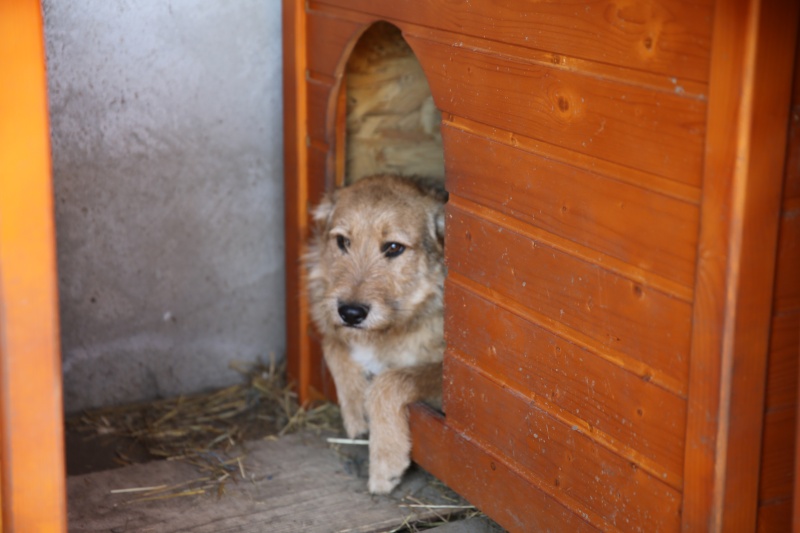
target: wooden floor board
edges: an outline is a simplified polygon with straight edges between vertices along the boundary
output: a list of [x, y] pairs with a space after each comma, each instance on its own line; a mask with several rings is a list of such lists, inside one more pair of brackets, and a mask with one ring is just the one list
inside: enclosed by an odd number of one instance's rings
[[204, 533], [252, 533], [268, 531], [273, 533], [320, 532], [368, 533], [392, 530], [403, 524], [431, 518], [449, 510], [404, 507], [403, 498], [408, 494], [427, 504], [454, 504], [444, 498], [447, 492], [428, 475], [419, 469], [412, 471], [390, 497], [375, 497], [367, 493], [365, 478], [357, 475], [353, 460], [349, 449], [347, 459], [331, 448], [322, 437], [311, 432], [284, 437], [276, 441], [249, 442], [243, 464], [247, 481], [227, 484], [223, 496], [209, 495], [189, 496], [157, 501], [133, 502], [139, 495], [135, 493], [111, 494], [112, 490], [161, 485], [175, 485], [205, 476], [193, 467], [180, 461], [158, 461], [68, 478], [69, 531], [75, 533], [103, 532]]

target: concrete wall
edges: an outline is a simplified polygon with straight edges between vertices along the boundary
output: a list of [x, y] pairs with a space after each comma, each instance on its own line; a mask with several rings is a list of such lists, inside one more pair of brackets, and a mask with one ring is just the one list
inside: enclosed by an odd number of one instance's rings
[[240, 379], [228, 366], [229, 362], [283, 357], [285, 347], [283, 244], [282, 131], [280, 4], [279, 0], [238, 0], [227, 2], [198, 2], [190, 0], [44, 0], [58, 249], [65, 406], [67, 411], [174, 395], [227, 385]]

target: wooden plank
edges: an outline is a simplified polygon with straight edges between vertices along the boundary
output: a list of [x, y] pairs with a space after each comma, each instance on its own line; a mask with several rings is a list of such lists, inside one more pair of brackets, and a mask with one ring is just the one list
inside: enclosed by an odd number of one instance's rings
[[[603, 176], [446, 126], [443, 130], [444, 146], [447, 153], [448, 188], [450, 192], [504, 213], [532, 225], [690, 287], [694, 279], [699, 212], [696, 206], [615, 180], [613, 176]], [[488, 179], [496, 175], [503, 179]]]
[[777, 265], [775, 285], [775, 312], [795, 311], [800, 310], [800, 263], [800, 201], [797, 206], [784, 213], [781, 219], [777, 256]]
[[756, 531], [759, 533], [764, 533], [787, 532], [792, 530], [792, 509], [791, 500], [785, 499], [759, 506], [758, 513], [758, 518]]
[[800, 310], [795, 312], [778, 315], [773, 318], [770, 340], [766, 397], [766, 406], [767, 412], [781, 408], [795, 405], [798, 400], [798, 360], [800, 356]]
[[368, 0], [323, 0], [315, 4], [327, 4], [344, 9], [355, 9], [378, 18], [440, 28], [450, 32], [484, 38], [492, 41], [505, 42], [535, 50], [545, 50], [555, 53], [693, 80], [707, 80], [710, 51], [712, 2], [684, 2], [665, 0], [639, 5], [618, 4], [609, 0], [583, 5], [559, 2], [514, 3], [472, 2], [468, 4], [453, 4], [421, 0], [402, 2], [372, 2]]
[[628, 457], [642, 468], [679, 490], [682, 485], [683, 450], [685, 425], [685, 401], [578, 346], [560, 338], [543, 328], [529, 322], [498, 305], [478, 297], [451, 280], [446, 287], [446, 327], [448, 348], [469, 364], [533, 398], [538, 405], [569, 425], [578, 425], [593, 438], [608, 448], [626, 448]]
[[765, 415], [763, 434], [763, 448], [761, 454], [761, 468], [758, 492], [758, 501], [763, 503], [781, 499], [786, 499], [791, 497], [793, 493], [794, 477], [794, 461], [797, 407], [793, 405], [788, 407], [769, 412]]
[[247, 442], [246, 451], [233, 449], [231, 459], [240, 454], [246, 479], [241, 479], [239, 472], [234, 472], [221, 493], [216, 492], [214, 485], [204, 494], [149, 501], [132, 501], [147, 496], [147, 492], [110, 493], [114, 490], [156, 486], [177, 487], [173, 492], [180, 491], [180, 483], [187, 483], [186, 487], [197, 487], [189, 482], [207, 476], [187, 463], [179, 461], [158, 461], [71, 477], [68, 481], [70, 510], [69, 523], [71, 533], [130, 531], [213, 533], [227, 532], [250, 533], [332, 533], [369, 533], [392, 530], [403, 525], [450, 514], [452, 510], [405, 507], [404, 496], [411, 493], [421, 502], [437, 505], [454, 504], [443, 498], [440, 488], [431, 484], [431, 478], [420, 471], [409, 472], [392, 497], [374, 497], [366, 492], [366, 479], [359, 476], [355, 462], [366, 459], [362, 455], [331, 449], [318, 433], [309, 432], [284, 437], [275, 441]]
[[753, 438], [754, 428], [762, 428], [768, 345], [778, 223], [785, 144], [774, 140], [786, 138], [793, 58], [797, 21], [797, 4], [765, 0], [733, 0], [717, 3], [714, 23], [701, 222], [692, 341], [683, 512], [683, 529], [696, 531], [751, 530], [755, 528], [761, 439]]
[[578, 515], [541, 489], [537, 484], [503, 458], [476, 441], [466, 438], [447, 424], [445, 419], [424, 404], [415, 404], [410, 410], [410, 419], [412, 430], [412, 454], [414, 461], [450, 486], [457, 487], [460, 494], [479, 508], [511, 533], [537, 531], [598, 531], [582, 517]]
[[336, 111], [336, 106], [331, 105], [331, 93], [333, 86], [329, 83], [312, 79], [307, 82], [307, 101], [308, 123], [307, 121], [308, 134], [312, 140], [332, 145], [334, 144], [333, 129], [334, 120], [331, 115]]
[[539, 239], [523, 233], [524, 228], [508, 223], [504, 226], [488, 222], [469, 212], [460, 198], [451, 196], [447, 211], [448, 268], [451, 276], [456, 272], [564, 326], [593, 339], [595, 351], [617, 350], [636, 361], [641, 361], [660, 373], [653, 377], [675, 392], [685, 391], [687, 376], [691, 308], [689, 304], [603, 269], [601, 265], [589, 263], [556, 249]]
[[494, 381], [449, 352], [445, 362], [444, 382], [452, 384], [445, 392], [445, 409], [448, 425], [459, 430], [466, 438], [490, 445], [502, 453], [508, 463], [538, 479], [540, 486], [547, 486], [553, 496], [580, 515], [590, 516], [589, 521], [602, 529], [616, 529], [622, 531], [638, 531], [648, 529], [678, 530], [680, 520], [680, 492], [640, 468], [638, 464], [593, 441], [592, 433], [577, 425], [568, 425], [549, 414], [532, 398], [510, 388], [508, 384]]
[[307, 297], [302, 279], [300, 259], [309, 236], [310, 205], [319, 201], [325, 188], [326, 170], [328, 154], [327, 146], [320, 152], [318, 144], [312, 144], [308, 129], [309, 112], [308, 106], [306, 18], [304, 6], [291, 0], [283, 0], [283, 22], [284, 162], [285, 258], [286, 280], [287, 376], [295, 385], [301, 403], [329, 396], [319, 345], [314, 340], [314, 335], [309, 320]]
[[[797, 391], [795, 407], [796, 412], [794, 437], [795, 441], [794, 456], [794, 465], [793, 494], [789, 504], [791, 509], [790, 513], [792, 520], [793, 531], [800, 531], [800, 391]], [[798, 352], [800, 352], [800, 341], [797, 342]], [[798, 329], [800, 329], [800, 322], [798, 322]], [[800, 375], [797, 378], [800, 383]]]
[[787, 155], [784, 179], [784, 197], [788, 199], [800, 198], [800, 40], [797, 41], [794, 66], [794, 75], [788, 141]]
[[347, 60], [361, 35], [369, 27], [371, 20], [367, 19], [356, 21], [342, 18], [310, 9], [306, 13], [307, 23], [307, 32], [304, 36], [307, 42], [308, 55], [307, 62], [307, 68], [312, 73], [325, 75], [338, 80], [342, 78]]
[[[795, 420], [795, 432], [794, 437], [795, 441], [794, 458], [794, 469], [793, 494], [789, 504], [791, 509], [790, 513], [792, 520], [793, 531], [800, 531], [800, 392], [797, 393], [795, 406], [797, 417]], [[798, 350], [800, 353], [800, 342], [798, 342]], [[798, 382], [800, 382], [800, 376], [798, 376]], [[800, 330], [800, 323], [798, 327]]]
[[0, 85], [0, 239], [0, 497], [0, 531], [19, 531], [66, 532], [65, 471], [63, 454], [62, 385], [59, 345], [57, 278], [45, 67], [45, 53], [41, 4], [34, 0], [0, 2], [0, 56], [3, 66], [3, 81]]
[[475, 51], [417, 37], [406, 32], [406, 36], [426, 72], [437, 107], [443, 112], [542, 140], [570, 150], [615, 162], [694, 186], [699, 186], [702, 166], [702, 152], [706, 107], [705, 102], [674, 93], [662, 92], [558, 68]]
[[443, 127], [451, 127], [470, 134], [534, 153], [545, 159], [563, 163], [591, 173], [596, 173], [607, 176], [612, 176], [618, 181], [640, 187], [689, 203], [700, 206], [701, 188], [684, 184], [602, 159], [575, 152], [552, 144], [523, 135], [503, 130], [460, 117], [448, 115], [442, 122]]
[[[784, 192], [785, 198], [790, 199], [800, 198], [800, 97], [796, 96], [793, 102], [790, 119], [790, 128], [788, 154], [786, 166], [786, 170]], [[795, 86], [800, 86], [800, 84], [796, 79]]]

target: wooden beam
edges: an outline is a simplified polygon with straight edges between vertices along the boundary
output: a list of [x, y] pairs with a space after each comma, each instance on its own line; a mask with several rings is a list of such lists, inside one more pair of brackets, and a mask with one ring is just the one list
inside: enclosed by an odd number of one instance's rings
[[692, 335], [683, 508], [683, 529], [694, 531], [753, 531], [756, 524], [758, 487], [766, 373], [777, 238], [797, 20], [797, 3], [777, 0], [720, 0], [716, 5], [711, 66], [701, 222]]
[[0, 84], [0, 255], [0, 463], [3, 531], [61, 532], [66, 530], [65, 482], [56, 267], [44, 49], [41, 7], [37, 0], [5, 0], [0, 3], [0, 63], [3, 69], [3, 80]]
[[287, 368], [288, 378], [295, 382], [301, 404], [310, 398], [310, 344], [308, 339], [309, 327], [307, 298], [302, 288], [300, 259], [303, 245], [308, 233], [308, 154], [306, 66], [306, 19], [305, 2], [298, 0], [282, 0], [284, 140], [285, 237]]
[[[800, 390], [798, 390], [795, 413], [796, 413], [795, 430], [794, 470], [793, 495], [791, 503], [792, 509], [791, 515], [792, 531], [795, 533], [800, 533]], [[797, 382], [800, 383], [800, 375]]]

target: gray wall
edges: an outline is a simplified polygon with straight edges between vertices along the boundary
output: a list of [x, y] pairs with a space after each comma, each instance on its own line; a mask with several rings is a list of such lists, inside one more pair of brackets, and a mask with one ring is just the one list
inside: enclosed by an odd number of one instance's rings
[[282, 131], [280, 4], [279, 0], [235, 0], [215, 3], [184, 0], [44, 0], [58, 250], [65, 405], [67, 411], [174, 395], [227, 385], [240, 379], [227, 364], [285, 355], [283, 242]]

